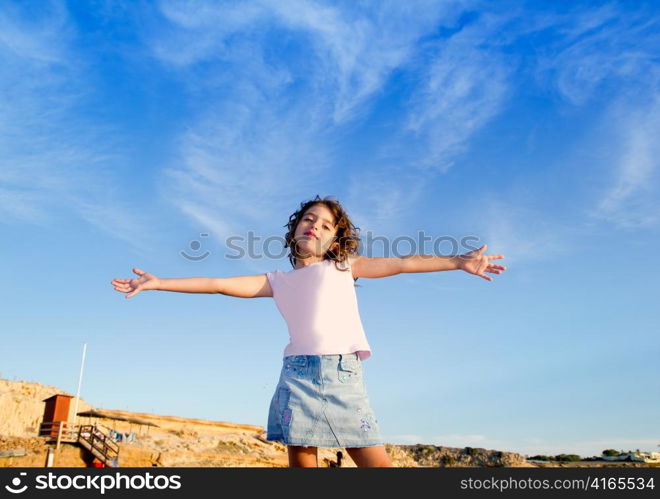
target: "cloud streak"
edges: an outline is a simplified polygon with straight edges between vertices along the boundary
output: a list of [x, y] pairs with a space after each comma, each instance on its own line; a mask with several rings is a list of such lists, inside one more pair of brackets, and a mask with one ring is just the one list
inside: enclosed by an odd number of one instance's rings
[[[440, 25], [454, 25], [467, 6], [459, 3], [421, 2], [404, 6], [399, 1], [364, 5], [352, 10], [336, 4], [317, 2], [260, 2], [244, 8], [161, 1], [160, 9], [168, 24], [147, 37], [154, 55], [164, 63], [177, 68], [188, 82], [200, 67], [206, 82], [192, 82], [196, 94], [208, 97], [207, 108], [180, 138], [181, 165], [168, 170], [175, 199], [197, 198], [217, 216], [226, 219], [256, 218], [268, 206], [285, 206], [286, 197], [305, 199], [314, 193], [336, 192], [337, 183], [347, 182], [345, 201], [362, 223], [379, 226], [402, 217], [414, 206], [432, 176], [416, 170], [431, 166], [445, 170], [464, 148], [467, 140], [500, 110], [506, 95], [508, 70], [496, 51], [478, 48], [499, 26], [490, 16], [446, 39], [418, 45], [420, 39], [431, 34]], [[335, 154], [343, 137], [360, 126], [374, 100], [381, 97], [394, 70], [412, 75], [422, 71], [422, 81], [410, 88], [410, 111], [392, 131], [391, 148], [378, 146], [373, 155], [378, 158], [352, 170], [346, 179], [331, 177], [344, 160]], [[277, 41], [284, 36], [302, 45], [299, 53], [292, 56]], [[229, 71], [235, 78], [230, 82], [217, 74]], [[259, 178], [264, 187], [248, 180]], [[180, 43], [193, 38], [200, 42]], [[430, 63], [420, 62], [428, 55]]]
[[434, 168], [446, 173], [458, 154], [465, 150], [467, 140], [479, 129], [499, 112], [502, 108], [510, 86], [509, 78], [514, 68], [514, 61], [504, 60], [497, 47], [489, 46], [487, 41], [506, 21], [486, 15], [485, 19], [481, 19], [465, 27], [451, 38], [437, 42], [432, 48], [433, 56], [424, 73], [422, 86], [411, 96], [411, 110], [407, 118], [406, 131], [420, 137], [422, 142], [419, 158], [411, 162], [411, 166], [419, 168]]
[[595, 218], [609, 222], [620, 228], [631, 229], [657, 227], [660, 222], [660, 148], [657, 138], [660, 134], [660, 92], [645, 107], [639, 104], [619, 103], [609, 113], [610, 123], [616, 123], [614, 131], [608, 145], [612, 150], [612, 159], [608, 162], [613, 180], [593, 209], [589, 210], [589, 214]]
[[75, 52], [77, 29], [63, 2], [42, 2], [39, 8], [27, 12], [20, 4], [6, 4], [0, 14], [0, 101], [3, 105], [0, 121], [0, 207], [5, 223], [31, 224], [44, 227], [56, 225], [72, 214], [107, 233], [144, 249], [144, 245], [136, 242], [147, 237], [139, 210], [113, 198], [113, 186], [119, 185], [108, 165], [122, 159], [110, 149], [118, 144], [119, 136], [108, 127], [83, 117], [87, 101], [92, 91], [85, 76], [86, 66], [83, 56]]

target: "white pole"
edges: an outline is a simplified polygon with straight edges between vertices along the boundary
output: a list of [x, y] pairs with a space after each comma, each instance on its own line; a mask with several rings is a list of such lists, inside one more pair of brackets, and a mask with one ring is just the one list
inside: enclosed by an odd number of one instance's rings
[[83, 351], [80, 371], [78, 387], [76, 399], [74, 408], [74, 412], [73, 425], [75, 425], [77, 417], [78, 409], [78, 404], [80, 396], [81, 386], [83, 374], [84, 362], [85, 362], [86, 350], [87, 344], [86, 346], [86, 342], [83, 347]]

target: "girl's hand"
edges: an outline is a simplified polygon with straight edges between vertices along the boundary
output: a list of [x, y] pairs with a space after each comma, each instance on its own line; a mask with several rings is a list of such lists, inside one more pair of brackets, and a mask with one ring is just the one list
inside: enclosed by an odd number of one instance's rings
[[157, 277], [153, 275], [136, 268], [132, 271], [141, 277], [128, 280], [130, 279], [113, 279], [111, 283], [117, 291], [127, 293], [125, 298], [131, 298], [141, 291], [146, 290], [154, 290], [159, 288], [160, 281]]
[[505, 257], [502, 255], [484, 255], [483, 253], [487, 247], [485, 243], [481, 248], [472, 251], [463, 255], [459, 255], [458, 259], [459, 263], [459, 268], [469, 273], [482, 277], [488, 281], [492, 281], [492, 277], [485, 275], [485, 272], [499, 274], [507, 268], [500, 265], [491, 264], [488, 260], [495, 259], [501, 259]]

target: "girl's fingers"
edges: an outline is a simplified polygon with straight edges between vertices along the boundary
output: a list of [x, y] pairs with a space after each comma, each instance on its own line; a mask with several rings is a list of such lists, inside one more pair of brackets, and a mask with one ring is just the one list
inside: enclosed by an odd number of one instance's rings
[[136, 295], [141, 289], [137, 284], [139, 280], [145, 273], [144, 271], [138, 268], [132, 268], [133, 272], [139, 276], [138, 278], [124, 279], [116, 278], [111, 281], [111, 283], [116, 291], [126, 293], [125, 298], [129, 299]]

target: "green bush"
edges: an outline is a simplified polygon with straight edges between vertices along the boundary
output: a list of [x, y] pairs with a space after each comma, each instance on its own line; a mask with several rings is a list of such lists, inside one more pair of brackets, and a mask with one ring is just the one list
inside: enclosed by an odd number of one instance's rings
[[436, 449], [435, 448], [434, 446], [428, 445], [422, 447], [422, 453], [428, 455], [434, 453]]

